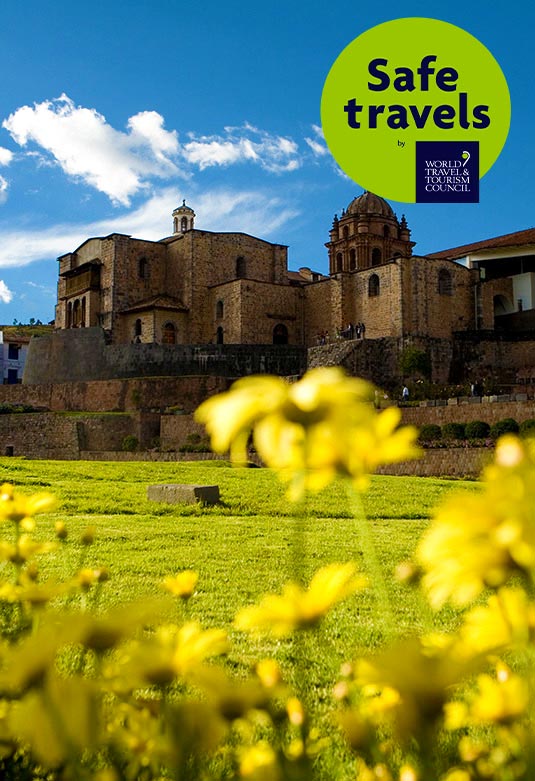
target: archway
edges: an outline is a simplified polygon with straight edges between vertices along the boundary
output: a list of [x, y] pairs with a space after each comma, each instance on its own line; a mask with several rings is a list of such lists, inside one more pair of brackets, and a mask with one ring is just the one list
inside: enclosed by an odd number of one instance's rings
[[168, 322], [164, 324], [162, 334], [162, 340], [163, 344], [176, 344], [176, 328], [173, 322]]
[[274, 327], [273, 332], [273, 344], [280, 345], [288, 345], [288, 329], [284, 324], [280, 323]]

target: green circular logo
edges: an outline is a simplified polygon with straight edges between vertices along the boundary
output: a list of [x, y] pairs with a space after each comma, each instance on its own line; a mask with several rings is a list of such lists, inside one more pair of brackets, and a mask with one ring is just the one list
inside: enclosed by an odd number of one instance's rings
[[[447, 160], [446, 148], [430, 146], [421, 152], [421, 186], [438, 188], [446, 177], [444, 171], [455, 172], [462, 180], [463, 166], [478, 148], [480, 178], [489, 170], [499, 155], [508, 134], [511, 108], [507, 82], [497, 62], [484, 45], [467, 32], [449, 23], [427, 18], [405, 18], [384, 23], [365, 32], [350, 43], [337, 58], [326, 79], [321, 100], [321, 120], [326, 141], [334, 157], [344, 172], [366, 189], [393, 200], [411, 202], [418, 200], [416, 177], [417, 161], [416, 142], [459, 142], [460, 148], [450, 153], [458, 160]], [[434, 163], [441, 162], [461, 165], [438, 166]]]

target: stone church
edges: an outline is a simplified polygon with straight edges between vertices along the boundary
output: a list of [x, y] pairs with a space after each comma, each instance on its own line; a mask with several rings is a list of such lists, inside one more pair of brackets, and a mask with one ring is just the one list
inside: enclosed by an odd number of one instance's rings
[[[173, 234], [156, 242], [119, 234], [87, 239], [79, 248], [60, 257], [55, 334], [34, 347], [26, 382], [38, 382], [47, 364], [46, 381], [53, 381], [56, 368], [62, 381], [69, 378], [68, 359], [62, 358], [64, 369], [58, 369], [60, 351], [75, 352], [78, 344], [99, 344], [97, 352], [71, 377], [77, 380], [140, 374], [163, 374], [168, 370], [160, 362], [195, 346], [196, 354], [217, 354], [220, 362], [237, 346], [247, 346], [251, 355], [262, 347], [293, 348], [316, 353], [319, 345], [352, 342], [353, 358], [346, 352], [338, 362], [378, 382], [397, 373], [399, 354], [408, 344], [428, 352], [432, 363], [432, 378], [439, 382], [456, 381], [468, 373], [498, 369], [509, 375], [532, 372], [535, 358], [535, 228], [424, 256], [417, 256], [405, 217], [398, 218], [386, 200], [366, 191], [335, 216], [328, 234], [329, 275], [306, 268], [288, 271], [287, 247], [242, 233], [205, 231], [196, 227], [194, 210], [184, 203], [172, 212]], [[355, 323], [365, 323], [365, 340], [343, 340]], [[271, 358], [239, 371], [274, 371]], [[281, 364], [280, 373], [297, 373], [303, 369], [303, 360], [293, 372]], [[332, 358], [315, 355], [312, 363], [332, 362]], [[97, 354], [107, 348], [106, 361]], [[100, 371], [104, 362], [108, 364], [107, 374]], [[186, 372], [177, 363], [173, 372]]]

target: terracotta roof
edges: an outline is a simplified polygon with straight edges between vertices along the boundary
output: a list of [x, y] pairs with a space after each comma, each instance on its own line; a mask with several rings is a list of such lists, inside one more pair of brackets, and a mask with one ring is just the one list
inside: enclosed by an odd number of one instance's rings
[[489, 239], [453, 248], [435, 253], [428, 254], [427, 257], [434, 259], [456, 259], [481, 250], [498, 248], [530, 245], [535, 244], [535, 228], [530, 228]]
[[122, 310], [121, 309], [121, 314], [133, 313], [153, 309], [158, 309], [187, 312], [188, 310], [180, 300], [170, 296], [160, 295], [148, 299], [142, 300]]

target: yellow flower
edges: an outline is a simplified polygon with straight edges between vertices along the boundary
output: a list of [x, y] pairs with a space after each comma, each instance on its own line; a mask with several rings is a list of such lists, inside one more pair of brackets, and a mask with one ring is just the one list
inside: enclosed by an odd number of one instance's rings
[[355, 666], [354, 679], [361, 688], [363, 699], [359, 711], [376, 723], [382, 723], [386, 720], [392, 719], [400, 736], [417, 738], [420, 730], [428, 730], [443, 714], [443, 708], [449, 696], [451, 687], [461, 681], [463, 677], [473, 669], [474, 663], [470, 660], [461, 660], [452, 655], [448, 646], [441, 646], [435, 643], [428, 644], [422, 639], [410, 639], [388, 649], [374, 657], [359, 660]]
[[353, 562], [345, 564], [332, 564], [322, 568], [313, 577], [308, 590], [304, 590], [296, 584], [290, 583], [284, 587], [282, 595], [269, 594], [264, 596], [258, 606], [250, 606], [240, 611], [235, 620], [235, 627], [241, 631], [263, 632], [270, 633], [280, 637], [290, 634], [294, 629], [313, 626], [329, 611], [332, 606], [348, 596], [365, 587], [366, 579], [356, 575], [356, 566]]
[[470, 708], [471, 720], [475, 723], [481, 724], [490, 723], [507, 723], [524, 715], [527, 711], [529, 700], [528, 682], [519, 676], [513, 674], [503, 665], [498, 670], [497, 678], [493, 678], [489, 675], [479, 675], [477, 681], [477, 693], [472, 700]]
[[418, 549], [417, 557], [425, 572], [423, 583], [433, 607], [437, 609], [449, 601], [462, 607], [476, 598], [486, 586], [496, 588], [506, 582], [511, 575], [521, 570], [532, 577], [535, 570], [535, 442], [527, 440], [522, 442], [509, 434], [498, 441], [494, 463], [485, 470], [483, 491], [472, 494], [463, 493], [449, 498], [438, 508], [431, 526], [423, 538]]
[[185, 600], [189, 599], [193, 594], [198, 581], [198, 573], [191, 570], [185, 570], [174, 576], [169, 576], [165, 578], [162, 585], [165, 590], [169, 591], [172, 595], [177, 596]]
[[229, 649], [226, 634], [223, 630], [215, 629], [203, 630], [197, 622], [188, 622], [178, 630], [173, 657], [173, 667], [179, 675], [185, 676], [207, 659], [225, 653]]
[[61, 540], [65, 540], [68, 536], [68, 532], [67, 527], [64, 521], [59, 520], [55, 522], [54, 527], [56, 536]]
[[29, 534], [21, 534], [18, 540], [15, 544], [4, 542], [0, 543], [0, 558], [15, 564], [23, 564], [34, 556], [41, 554], [50, 552], [56, 549], [56, 543], [45, 542], [41, 543], [34, 541]]
[[251, 781], [277, 781], [280, 777], [280, 771], [277, 762], [277, 757], [272, 747], [266, 741], [262, 741], [242, 751], [240, 765], [240, 776]]
[[198, 408], [195, 414], [196, 420], [205, 424], [211, 439], [212, 448], [215, 452], [224, 453], [230, 449], [233, 461], [243, 463], [247, 461], [246, 446], [250, 432], [257, 421], [284, 403], [287, 393], [287, 384], [280, 378], [268, 376], [253, 376], [236, 381], [230, 391], [208, 399]]
[[378, 414], [372, 406], [373, 386], [362, 380], [346, 376], [339, 367], [312, 369], [299, 382], [289, 384], [278, 378], [261, 376], [241, 379], [226, 393], [208, 400], [196, 411], [196, 419], [205, 424], [212, 439], [212, 448], [217, 452], [226, 452], [230, 447], [233, 460], [246, 461], [246, 443], [252, 430], [256, 449], [265, 463], [278, 471], [283, 479], [291, 482], [289, 497], [297, 500], [305, 490], [320, 491], [338, 475], [351, 478], [359, 489], [365, 485], [366, 475], [382, 463], [390, 463], [414, 457], [420, 453], [415, 446], [417, 431], [411, 427], [399, 428], [400, 411], [392, 407]]
[[305, 719], [305, 715], [304, 711], [303, 706], [299, 699], [295, 697], [290, 697], [286, 705], [286, 708], [289, 720], [291, 724], [295, 726], [299, 726], [303, 725]]
[[280, 668], [276, 661], [272, 659], [264, 659], [257, 663], [255, 670], [258, 677], [263, 686], [268, 689], [272, 689], [280, 683], [282, 679]]
[[0, 488], [0, 520], [12, 521], [18, 525], [26, 531], [31, 531], [33, 528], [33, 518], [36, 514], [48, 512], [53, 509], [56, 504], [55, 498], [51, 495], [47, 493], [40, 493], [30, 496], [26, 496], [15, 491], [14, 487], [9, 484], [3, 484]]
[[197, 622], [188, 622], [179, 628], [174, 625], [165, 625], [158, 628], [153, 636], [132, 644], [127, 655], [133, 676], [155, 685], [164, 685], [170, 683], [176, 678], [189, 678], [196, 673], [207, 659], [224, 653], [229, 649], [225, 631], [217, 629], [203, 630]]
[[497, 593], [490, 596], [487, 605], [474, 608], [465, 616], [463, 624], [460, 630], [460, 638], [470, 652], [481, 653], [512, 645], [526, 645], [535, 634], [535, 605], [529, 601], [526, 592], [519, 588], [512, 588], [502, 587]]

